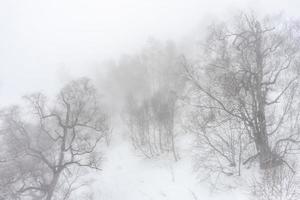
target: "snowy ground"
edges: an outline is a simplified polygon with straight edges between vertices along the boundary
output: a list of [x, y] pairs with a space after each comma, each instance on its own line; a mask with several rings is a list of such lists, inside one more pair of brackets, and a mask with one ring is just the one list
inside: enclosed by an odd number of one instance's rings
[[94, 181], [92, 188], [96, 200], [242, 200], [247, 199], [241, 195], [243, 194], [236, 190], [214, 194], [197, 179], [197, 175], [193, 169], [192, 160], [191, 156], [187, 156], [179, 161], [175, 162], [169, 159], [160, 159], [152, 160], [146, 159], [135, 152], [129, 143], [127, 140], [115, 142], [105, 152], [102, 169], [104, 170], [97, 175], [93, 175]]

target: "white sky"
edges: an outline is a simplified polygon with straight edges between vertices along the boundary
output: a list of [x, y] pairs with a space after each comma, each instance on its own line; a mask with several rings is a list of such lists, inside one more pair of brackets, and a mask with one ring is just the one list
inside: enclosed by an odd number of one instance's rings
[[153, 37], [163, 40], [171, 39], [178, 40], [196, 28], [198, 23], [204, 20], [210, 14], [222, 15], [236, 9], [247, 7], [269, 12], [285, 11], [290, 16], [298, 16], [300, 5], [300, 0], [254, 0], [250, 1], [236, 0], [0, 0], [0, 104], [5, 105], [17, 102], [19, 97], [27, 93], [40, 90], [50, 92], [54, 91], [66, 77], [74, 77], [92, 74], [91, 67], [101, 67], [101, 61], [112, 58], [117, 59], [121, 54], [134, 52], [144, 44], [148, 37]]

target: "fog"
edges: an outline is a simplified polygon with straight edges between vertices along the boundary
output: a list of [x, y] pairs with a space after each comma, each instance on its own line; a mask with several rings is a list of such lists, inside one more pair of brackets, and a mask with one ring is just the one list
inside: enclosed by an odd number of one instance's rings
[[221, 199], [242, 200], [298, 200], [300, 196], [299, 184], [300, 104], [300, 12], [300, 1], [294, 0], [76, 0], [0, 0], [0, 200], [30, 199], [63, 200], [144, 200], [148, 199], [163, 200], [216, 200]]
[[144, 0], [113, 0], [107, 1], [87, 0], [54, 0], [50, 1], [40, 0], [0, 0], [0, 94], [1, 104], [7, 104], [19, 101], [19, 97], [29, 92], [40, 90], [51, 92], [65, 80], [74, 77], [94, 74], [95, 68], [100, 74], [105, 66], [102, 61], [116, 59], [123, 54], [129, 54], [136, 51], [151, 37], [161, 40], [172, 40], [179, 41], [199, 27], [200, 23], [207, 20], [211, 15], [218, 16], [226, 15], [234, 10], [246, 7], [267, 11], [286, 11], [296, 15], [300, 4], [298, 0], [282, 1], [251, 1], [229, 0], [220, 1], [214, 0], [209, 1], [191, 0], [154, 0], [150, 1]]

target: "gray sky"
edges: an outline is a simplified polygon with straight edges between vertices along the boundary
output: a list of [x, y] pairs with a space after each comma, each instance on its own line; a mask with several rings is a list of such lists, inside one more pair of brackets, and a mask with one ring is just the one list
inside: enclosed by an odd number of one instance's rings
[[100, 67], [102, 61], [111, 58], [116, 59], [122, 54], [137, 51], [150, 36], [163, 40], [171, 39], [179, 40], [196, 28], [198, 24], [210, 15], [222, 15], [240, 8], [248, 7], [268, 12], [286, 11], [289, 16], [296, 16], [300, 7], [300, 1], [296, 0], [260, 0], [245, 1], [241, 0], [105, 0], [0, 0], [0, 101], [2, 105], [6, 105], [17, 102], [19, 97], [29, 92], [38, 91], [46, 91], [51, 94], [64, 80], [79, 76], [92, 74], [91, 68]]

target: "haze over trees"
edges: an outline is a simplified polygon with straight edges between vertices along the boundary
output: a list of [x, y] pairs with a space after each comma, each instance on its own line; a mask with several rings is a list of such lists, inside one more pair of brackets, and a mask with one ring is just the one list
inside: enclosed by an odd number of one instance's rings
[[5, 111], [3, 122], [3, 141], [5, 141], [4, 151], [6, 152], [1, 168], [1, 199], [63, 199], [69, 196], [68, 190], [62, 197], [56, 195], [60, 189], [71, 185], [66, 185], [76, 171], [76, 168], [81, 168], [86, 167], [95, 169], [99, 169], [99, 155], [97, 155], [97, 145], [103, 141], [106, 133], [109, 129], [107, 122], [107, 116], [103, 112], [97, 98], [95, 89], [88, 79], [79, 79], [68, 84], [62, 89], [53, 103], [47, 102], [47, 98], [42, 94], [38, 93], [24, 97], [28, 103], [28, 109], [22, 113], [21, 108], [14, 107]]
[[[149, 41], [141, 51], [133, 55], [124, 56], [111, 66], [104, 86], [93, 85], [91, 80], [84, 78], [72, 81], [63, 87], [55, 98], [36, 93], [24, 97], [26, 104], [3, 109], [1, 113], [0, 151], [0, 199], [49, 200], [71, 199], [71, 192], [80, 187], [80, 176], [85, 170], [93, 169], [97, 173], [106, 173], [101, 170], [101, 151], [105, 146], [109, 146], [108, 138], [120, 138], [125, 136], [124, 142], [129, 141], [137, 156], [141, 156], [145, 159], [165, 159], [169, 162], [181, 162], [187, 153], [181, 151], [180, 145], [186, 144], [182, 139], [187, 137], [194, 140], [192, 148], [195, 152], [194, 164], [204, 177], [215, 185], [230, 185], [229, 180], [237, 181], [236, 188], [247, 182], [247, 189], [253, 198], [263, 200], [297, 200], [300, 196], [298, 178], [299, 168], [298, 163], [300, 139], [300, 27], [297, 21], [275, 16], [266, 16], [262, 17], [251, 12], [244, 12], [225, 21], [217, 21], [202, 29], [205, 34], [200, 43], [179, 45], [169, 41], [164, 43], [153, 39]], [[110, 123], [110, 118], [118, 118], [123, 126], [121, 131], [123, 135], [116, 133], [111, 137], [111, 129], [119, 129], [120, 123]], [[107, 104], [114, 108], [114, 113], [107, 114]], [[250, 183], [245, 180], [248, 176], [254, 180]], [[188, 51], [180, 47], [185, 45], [189, 47]], [[109, 99], [109, 103], [102, 99]]]
[[[195, 128], [191, 129], [199, 135], [202, 148], [213, 149], [210, 153], [217, 154], [221, 160], [220, 164], [237, 169], [238, 174], [240, 174], [241, 165], [249, 165], [254, 161], [258, 161], [261, 169], [267, 169], [276, 167], [280, 165], [286, 165], [293, 170], [290, 164], [290, 154], [295, 152], [298, 148], [299, 142], [299, 87], [299, 28], [294, 23], [266, 17], [260, 20], [257, 16], [242, 13], [230, 23], [224, 23], [214, 24], [209, 27], [207, 39], [203, 46], [203, 56], [197, 64], [184, 63], [187, 76], [191, 84], [191, 89], [198, 94], [193, 96], [191, 101], [196, 110], [192, 121]], [[233, 170], [218, 166], [225, 173], [231, 174]]]
[[117, 83], [118, 92], [122, 90], [124, 102], [123, 117], [130, 130], [130, 138], [135, 148], [142, 152], [145, 156], [149, 158], [163, 154], [165, 152], [171, 152], [175, 160], [178, 160], [178, 152], [176, 151], [175, 136], [175, 130], [178, 107], [177, 103], [180, 93], [184, 87], [184, 82], [181, 65], [178, 53], [174, 43], [170, 42], [164, 44], [152, 39], [140, 54], [122, 59], [112, 75]]

